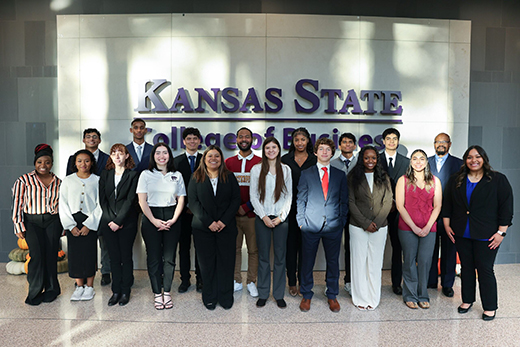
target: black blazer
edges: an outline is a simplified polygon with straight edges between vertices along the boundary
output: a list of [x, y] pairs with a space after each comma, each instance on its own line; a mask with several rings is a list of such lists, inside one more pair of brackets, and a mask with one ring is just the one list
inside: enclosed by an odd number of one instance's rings
[[137, 217], [137, 213], [134, 207], [136, 198], [136, 190], [139, 174], [137, 171], [125, 170], [121, 178], [117, 191], [117, 199], [115, 196], [115, 169], [110, 170], [104, 170], [101, 174], [99, 182], [99, 199], [101, 207], [103, 211], [102, 220], [103, 228], [107, 226], [110, 221], [112, 221], [121, 227], [129, 217]]
[[[100, 150], [98, 159], [96, 163], [96, 169], [97, 167], [95, 174], [99, 176], [101, 175], [101, 172], [105, 170], [105, 166], [106, 166], [109, 155], [105, 153]], [[73, 155], [69, 157], [67, 165], [66, 174], [67, 176], [73, 173], [74, 164], [73, 160], [74, 156]]]
[[469, 219], [470, 233], [472, 239], [488, 239], [498, 230], [498, 226], [510, 226], [512, 221], [513, 213], [513, 191], [506, 177], [502, 174], [498, 172], [491, 172], [491, 180], [486, 175], [482, 178], [473, 191], [468, 205], [466, 194], [466, 180], [457, 189], [456, 184], [456, 174], [452, 175], [446, 187], [443, 200], [442, 218], [450, 218], [450, 226], [457, 236], [463, 237], [467, 222]]
[[[185, 186], [188, 194], [188, 186], [190, 182], [191, 176], [192, 175], [191, 168], [187, 155], [184, 153], [174, 158], [174, 164], [175, 170], [180, 172], [182, 174]], [[200, 163], [202, 156], [203, 155], [197, 152], [195, 163], [195, 169], [197, 169]], [[185, 208], [188, 206], [185, 204]]]
[[192, 177], [189, 184], [188, 191], [188, 198], [190, 209], [194, 216], [192, 223], [192, 228], [200, 230], [210, 232], [209, 227], [214, 221], [221, 221], [225, 224], [227, 229], [236, 231], [236, 223], [235, 216], [241, 201], [239, 186], [234, 174], [232, 172], [228, 174], [226, 183], [219, 179], [218, 181], [216, 197], [214, 194], [212, 185], [208, 177], [204, 181], [199, 183]]
[[385, 150], [380, 155], [381, 163], [383, 168], [389, 175], [392, 187], [392, 191], [395, 197], [395, 190], [396, 184], [399, 178], [405, 174], [410, 162], [410, 159], [398, 153], [396, 155], [393, 172], [391, 176], [388, 170], [388, 165]]

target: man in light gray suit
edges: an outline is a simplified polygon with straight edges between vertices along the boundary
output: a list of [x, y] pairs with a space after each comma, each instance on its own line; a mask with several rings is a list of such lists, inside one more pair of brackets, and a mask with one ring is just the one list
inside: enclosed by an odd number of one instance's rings
[[[353, 155], [357, 147], [356, 142], [356, 137], [351, 133], [343, 133], [339, 139], [339, 146], [341, 153], [339, 157], [331, 161], [331, 166], [335, 167], [343, 171], [347, 175], [357, 163], [357, 156]], [[349, 213], [344, 229], [345, 266], [344, 289], [350, 294], [351, 290], [350, 265], [350, 246], [349, 228], [348, 228], [350, 217]]]

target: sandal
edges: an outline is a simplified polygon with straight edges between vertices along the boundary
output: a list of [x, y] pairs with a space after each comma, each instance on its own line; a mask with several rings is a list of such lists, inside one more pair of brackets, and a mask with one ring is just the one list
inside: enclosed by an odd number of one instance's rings
[[406, 306], [410, 308], [411, 309], [418, 309], [418, 306], [416, 302], [405, 302]]
[[154, 294], [154, 306], [156, 310], [162, 310], [165, 308], [163, 300], [163, 298], [162, 294]]
[[290, 286], [289, 289], [289, 294], [294, 297], [298, 295], [298, 290], [296, 286]]
[[164, 292], [164, 309], [171, 309], [173, 308], [173, 304], [171, 298], [171, 296], [169, 292]]
[[356, 308], [361, 311], [363, 311], [367, 310], [367, 308], [363, 306], [359, 305], [357, 305]]
[[430, 307], [430, 306], [429, 302], [419, 302], [418, 305], [421, 309], [429, 309]]

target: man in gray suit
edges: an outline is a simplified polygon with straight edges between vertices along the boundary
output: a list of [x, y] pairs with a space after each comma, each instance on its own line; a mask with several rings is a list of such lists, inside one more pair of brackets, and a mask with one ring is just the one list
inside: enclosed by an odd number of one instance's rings
[[391, 269], [392, 287], [393, 292], [397, 295], [402, 295], [402, 289], [401, 285], [402, 277], [402, 250], [398, 235], [398, 224], [399, 214], [395, 206], [395, 187], [398, 179], [406, 173], [410, 160], [396, 151], [399, 146], [400, 134], [398, 130], [394, 128], [389, 128], [384, 131], [382, 135], [385, 149], [381, 154], [381, 162], [384, 169], [388, 174], [390, 178], [394, 197], [394, 201], [391, 212], [388, 216], [388, 231], [392, 247], [392, 265]]
[[[331, 161], [331, 166], [335, 167], [343, 171], [347, 175], [357, 163], [357, 157], [353, 154], [357, 147], [356, 142], [356, 137], [351, 133], [343, 133], [339, 139], [339, 146], [341, 153], [339, 157]], [[350, 215], [349, 213], [344, 229], [345, 266], [344, 288], [349, 294], [351, 293], [350, 258], [350, 247], [349, 223]]]

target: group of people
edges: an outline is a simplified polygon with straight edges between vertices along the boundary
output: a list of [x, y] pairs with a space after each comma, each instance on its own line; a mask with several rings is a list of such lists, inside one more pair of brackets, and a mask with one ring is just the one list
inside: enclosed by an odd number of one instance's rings
[[[385, 148], [381, 154], [372, 145], [365, 145], [356, 156], [356, 137], [350, 133], [343, 133], [339, 140], [340, 156], [332, 161], [337, 147], [332, 140], [323, 137], [312, 144], [309, 132], [304, 127], [293, 130], [290, 151], [282, 157], [280, 143], [272, 136], [263, 141], [261, 157], [252, 153], [253, 134], [246, 126], [237, 131], [238, 154], [225, 160], [220, 147], [211, 144], [200, 154], [201, 134], [197, 128], [186, 128], [182, 135], [186, 151], [174, 158], [170, 147], [162, 141], [153, 146], [145, 142], [146, 122], [135, 118], [130, 129], [134, 139], [129, 145], [113, 144], [108, 155], [98, 150], [102, 135], [95, 129], [85, 129], [83, 136], [84, 148], [69, 158], [66, 177], [62, 180], [52, 173], [53, 149], [44, 143], [35, 148], [35, 170], [20, 177], [13, 186], [13, 219], [16, 235], [27, 240], [31, 254], [28, 271], [29, 292], [25, 303], [33, 305], [53, 301], [60, 293], [56, 265], [60, 237], [65, 229], [69, 258], [69, 275], [77, 281], [72, 301], [91, 300], [94, 296], [94, 277], [97, 270], [97, 238], [102, 248], [102, 284], [112, 283], [112, 293], [107, 305], [126, 305], [129, 301], [133, 279], [132, 247], [139, 229], [146, 245], [147, 267], [153, 294], [153, 306], [159, 310], [173, 308], [172, 287], [178, 244], [181, 282], [177, 292], [184, 293], [190, 288], [190, 253], [192, 236], [195, 248], [196, 291], [201, 292], [204, 306], [213, 311], [219, 303], [225, 310], [233, 307], [233, 292], [242, 290], [242, 246], [245, 238], [248, 255], [246, 287], [251, 296], [257, 297], [256, 307], [265, 307], [271, 293], [279, 308], [287, 307], [284, 297], [287, 277], [289, 295], [302, 296], [300, 311], [310, 311], [313, 294], [313, 269], [321, 239], [326, 261], [326, 294], [330, 311], [339, 312], [339, 258], [343, 235], [345, 230], [345, 290], [351, 294], [354, 306], [361, 310], [375, 310], [381, 298], [381, 272], [387, 234], [392, 244], [392, 289], [410, 309], [430, 308], [428, 288], [437, 288], [439, 247], [441, 251], [441, 285], [444, 296], [452, 297], [457, 250], [461, 259], [462, 303], [458, 308], [459, 313], [467, 313], [475, 300], [477, 272], [484, 320], [494, 319], [498, 307], [496, 282], [493, 267], [498, 249], [512, 221], [513, 209], [512, 189], [506, 177], [491, 169], [486, 152], [479, 146], [469, 146], [462, 160], [448, 154], [452, 142], [448, 134], [441, 133], [434, 140], [435, 155], [429, 158], [421, 148], [413, 151], [409, 159], [398, 153], [400, 134], [394, 127], [382, 133]], [[271, 274], [271, 246], [275, 256]]]

